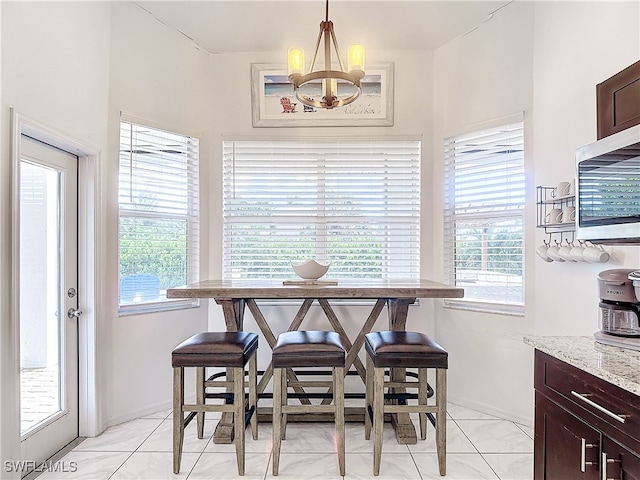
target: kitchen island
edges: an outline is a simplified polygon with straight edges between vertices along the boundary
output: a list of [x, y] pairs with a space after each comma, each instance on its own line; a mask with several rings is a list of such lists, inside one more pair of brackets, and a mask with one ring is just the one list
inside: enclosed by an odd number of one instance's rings
[[534, 386], [535, 392], [534, 480], [571, 478], [594, 479], [608, 478], [613, 479], [640, 480], [640, 352], [596, 343], [593, 337], [560, 337], [526, 336], [523, 342], [535, 348]]
[[[386, 305], [389, 330], [405, 331], [409, 306], [419, 298], [462, 298], [465, 290], [428, 280], [408, 280], [351, 279], [334, 282], [285, 283], [281, 280], [209, 280], [167, 290], [167, 298], [212, 298], [222, 307], [227, 331], [242, 331], [245, 307], [249, 309], [270, 347], [274, 346], [277, 338], [256, 302], [262, 300], [301, 300], [301, 304], [289, 327], [289, 331], [300, 329], [304, 319], [314, 302], [318, 302], [333, 329], [338, 332], [347, 350], [345, 372], [353, 365], [361, 380], [365, 382], [365, 368], [358, 356], [366, 334], [370, 332]], [[369, 315], [362, 319], [360, 331], [354, 339], [350, 339], [330, 302], [347, 299], [369, 299], [374, 303]], [[393, 421], [399, 443], [417, 443], [415, 429], [407, 414], [394, 414]], [[232, 436], [232, 423], [228, 417], [223, 416], [214, 435], [214, 443], [230, 443]], [[264, 391], [272, 375], [272, 368], [270, 364], [264, 372], [258, 386], [258, 394]], [[394, 369], [392, 375], [394, 379], [404, 378], [404, 369]]]

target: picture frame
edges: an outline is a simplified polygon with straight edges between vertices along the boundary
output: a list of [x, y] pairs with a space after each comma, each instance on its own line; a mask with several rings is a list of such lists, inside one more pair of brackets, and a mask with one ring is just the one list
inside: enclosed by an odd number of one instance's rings
[[[362, 92], [359, 98], [351, 104], [333, 109], [318, 109], [302, 104], [296, 97], [292, 83], [288, 80], [286, 65], [251, 63], [252, 101], [252, 127], [307, 127], [330, 126], [393, 126], [394, 118], [393, 90], [394, 78], [394, 65], [390, 62], [369, 66], [361, 83]], [[310, 92], [312, 88], [319, 89], [319, 85], [308, 86]]]

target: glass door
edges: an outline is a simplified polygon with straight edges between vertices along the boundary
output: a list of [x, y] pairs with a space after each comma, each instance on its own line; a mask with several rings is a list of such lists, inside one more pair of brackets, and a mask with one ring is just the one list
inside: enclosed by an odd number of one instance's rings
[[19, 196], [20, 200], [20, 287], [19, 306], [20, 328], [20, 407], [22, 458], [29, 465], [44, 461], [78, 436], [78, 356], [77, 333], [78, 301], [77, 266], [77, 157], [68, 153], [22, 135], [21, 144]]

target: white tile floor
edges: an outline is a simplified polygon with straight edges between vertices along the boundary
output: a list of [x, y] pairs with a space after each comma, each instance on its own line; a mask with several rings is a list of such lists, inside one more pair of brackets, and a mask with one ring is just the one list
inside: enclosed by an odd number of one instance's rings
[[[194, 421], [187, 427], [180, 475], [172, 474], [171, 411], [165, 411], [109, 428], [99, 437], [86, 439], [58, 461], [69, 467], [75, 461], [76, 472], [44, 472], [38, 480], [67, 479], [113, 480], [118, 479], [229, 479], [233, 478], [258, 479], [271, 478], [271, 424], [259, 424], [259, 440], [254, 441], [249, 432], [246, 439], [246, 473], [243, 478], [237, 475], [234, 445], [215, 445], [211, 440], [215, 423], [214, 414], [210, 414], [206, 423], [204, 440], [197, 440]], [[531, 428], [449, 403], [447, 427], [447, 479], [452, 480], [531, 480], [533, 476], [533, 432]], [[279, 479], [331, 479], [340, 477], [333, 442], [333, 424], [310, 424], [290, 423], [287, 428], [287, 438], [282, 445]], [[429, 423], [427, 439], [414, 445], [398, 445], [391, 425], [385, 424], [380, 480], [419, 479], [439, 479], [433, 431]], [[347, 423], [346, 430], [346, 479], [372, 479], [372, 441], [365, 441], [362, 425]]]

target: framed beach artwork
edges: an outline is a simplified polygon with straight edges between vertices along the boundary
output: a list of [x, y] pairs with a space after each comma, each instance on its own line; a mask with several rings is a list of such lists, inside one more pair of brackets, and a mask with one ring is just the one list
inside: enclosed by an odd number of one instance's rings
[[[369, 66], [361, 83], [362, 92], [359, 98], [351, 104], [333, 109], [325, 109], [310, 107], [300, 102], [296, 97], [292, 84], [288, 79], [285, 65], [251, 64], [252, 86], [252, 119], [254, 127], [355, 126], [393, 126], [393, 62]], [[299, 87], [301, 94], [310, 98], [321, 97], [321, 85], [319, 81]], [[339, 81], [338, 90], [349, 94], [353, 86]]]

